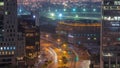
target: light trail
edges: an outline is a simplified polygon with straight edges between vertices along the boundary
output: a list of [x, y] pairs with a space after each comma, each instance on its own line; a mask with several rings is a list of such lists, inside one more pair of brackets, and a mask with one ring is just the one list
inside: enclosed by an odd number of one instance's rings
[[54, 62], [56, 62], [57, 64], [58, 61], [56, 52], [50, 47], [48, 48], [52, 51], [50, 52], [53, 52], [54, 56]]

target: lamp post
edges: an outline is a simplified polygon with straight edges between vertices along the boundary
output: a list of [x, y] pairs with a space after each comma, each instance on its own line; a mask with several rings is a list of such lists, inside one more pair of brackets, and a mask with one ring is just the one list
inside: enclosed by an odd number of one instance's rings
[[57, 41], [58, 47], [59, 47], [61, 40], [62, 39], [57, 39]]

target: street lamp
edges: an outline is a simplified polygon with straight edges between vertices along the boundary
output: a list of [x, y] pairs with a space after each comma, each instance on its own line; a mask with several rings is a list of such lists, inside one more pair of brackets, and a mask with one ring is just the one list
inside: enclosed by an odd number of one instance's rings
[[35, 14], [34, 16], [33, 14], [33, 18], [36, 18]]
[[57, 39], [58, 44], [61, 40], [59, 39]]
[[77, 10], [74, 8], [71, 10], [74, 12]]
[[94, 13], [96, 10], [97, 9], [93, 9]]
[[50, 14], [52, 17], [56, 15], [54, 13], [50, 13]]
[[47, 38], [50, 36], [47, 34], [44, 36]]
[[62, 13], [60, 13], [59, 15], [60, 19], [62, 17]]
[[86, 10], [84, 7], [83, 11], [85, 12]]

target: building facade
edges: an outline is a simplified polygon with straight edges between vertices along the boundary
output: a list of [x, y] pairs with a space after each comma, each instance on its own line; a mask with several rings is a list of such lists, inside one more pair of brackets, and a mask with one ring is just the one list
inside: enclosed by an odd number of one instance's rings
[[[90, 49], [90, 48], [94, 48], [90, 50], [93, 52], [98, 52], [99, 54], [98, 50], [99, 52], [100, 38], [100, 23], [86, 23], [88, 24], [84, 23], [66, 23], [62, 22], [64, 23], [59, 23], [57, 27], [56, 31], [59, 35], [63, 36], [64, 40], [65, 40], [69, 43], [73, 44], [78, 45], [78, 46], [83, 45]], [[97, 51], [94, 51], [95, 48]]]
[[86, 47], [81, 49], [84, 49], [88, 50], [88, 51], [90, 55], [90, 57], [91, 63], [90, 68], [99, 68], [99, 63], [100, 65], [98, 58], [99, 60], [99, 55], [100, 47], [99, 49], [100, 45], [100, 30], [101, 24], [99, 23], [87, 23], [83, 22], [85, 23], [59, 23], [57, 28], [57, 32], [60, 36], [61, 37], [62, 35], [62, 39], [63, 37], [65, 41], [66, 40], [69, 44], [74, 45], [74, 47], [80, 48], [79, 49], [80, 52], [81, 48], [82, 47]]
[[40, 30], [38, 26], [35, 26], [36, 23], [35, 22], [36, 19], [31, 15], [21, 15], [19, 18], [19, 31], [23, 33], [23, 35], [25, 38], [25, 48], [26, 58], [26, 62], [28, 66], [33, 65], [34, 65], [34, 62], [35, 64], [37, 57], [38, 59], [38, 55], [40, 51]]
[[[12, 64], [16, 65], [18, 59], [21, 60], [23, 60], [24, 54], [24, 38], [20, 36], [23, 36], [19, 33], [18, 32], [17, 25], [18, 27], [17, 18], [17, 0], [12, 0], [14, 1], [8, 0], [0, 0], [0, 65], [5, 64]], [[21, 37], [21, 39], [18, 38]]]
[[101, 34], [102, 32], [101, 37], [101, 60], [100, 58], [101, 64], [101, 68], [120, 68], [120, 50], [119, 52], [120, 48], [120, 1], [118, 0], [103, 0], [102, 3], [102, 21]]

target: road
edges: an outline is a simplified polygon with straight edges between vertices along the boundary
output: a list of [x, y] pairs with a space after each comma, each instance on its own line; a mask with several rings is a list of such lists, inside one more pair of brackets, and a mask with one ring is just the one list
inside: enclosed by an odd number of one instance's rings
[[[89, 68], [90, 61], [88, 59], [82, 58], [89, 55], [86, 54], [84, 54], [88, 52], [81, 50], [83, 49], [79, 50], [78, 48], [74, 47], [74, 45], [68, 44], [69, 45], [67, 49], [67, 50], [62, 47], [63, 46], [59, 47], [58, 46], [58, 42], [54, 41], [56, 40], [52, 38], [51, 37], [50, 35], [52, 34], [46, 34], [48, 35], [43, 34], [42, 33], [40, 42], [41, 46], [41, 56], [40, 54], [41, 58], [39, 58], [40, 62], [39, 60], [37, 67], [35, 68], [40, 68], [44, 65], [46, 60], [48, 60], [46, 61], [52, 60], [52, 63], [48, 64], [49, 65], [45, 68], [58, 68], [62, 66], [67, 66], [69, 68]], [[61, 58], [64, 56], [66, 56], [68, 61], [67, 64], [63, 64], [63, 60]], [[69, 53], [70, 52], [72, 53]]]

